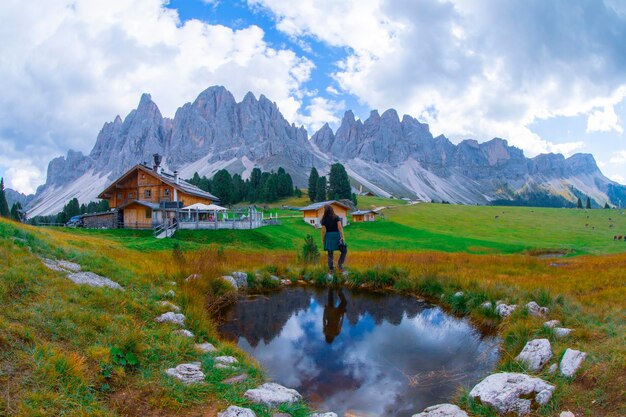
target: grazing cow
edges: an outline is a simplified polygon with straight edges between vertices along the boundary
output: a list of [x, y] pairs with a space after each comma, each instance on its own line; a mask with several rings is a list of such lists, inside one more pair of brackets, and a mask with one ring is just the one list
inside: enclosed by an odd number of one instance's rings
[[588, 227], [590, 225], [587, 223], [586, 222], [585, 227]]
[[614, 235], [614, 241], [617, 240], [618, 236], [616, 235]]
[[495, 219], [498, 219], [499, 217], [499, 215], [497, 215], [496, 214]]
[[621, 241], [623, 236], [621, 235], [619, 235], [618, 238], [619, 241]]

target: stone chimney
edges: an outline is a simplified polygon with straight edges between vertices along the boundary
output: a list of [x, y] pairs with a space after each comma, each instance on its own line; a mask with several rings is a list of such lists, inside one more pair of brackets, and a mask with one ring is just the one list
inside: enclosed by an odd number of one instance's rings
[[162, 158], [158, 153], [156, 153], [153, 155], [153, 159], [154, 163], [153, 166], [153, 170], [158, 174], [162, 173], [161, 172], [161, 168], [160, 165]]

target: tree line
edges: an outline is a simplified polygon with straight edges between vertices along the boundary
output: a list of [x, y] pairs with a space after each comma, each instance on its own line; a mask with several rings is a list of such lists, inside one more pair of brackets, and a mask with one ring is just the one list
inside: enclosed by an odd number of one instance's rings
[[85, 214], [105, 212], [109, 210], [109, 204], [108, 200], [101, 200], [97, 202], [92, 201], [87, 204], [79, 204], [78, 198], [73, 198], [66, 203], [60, 212], [54, 215], [42, 216], [37, 216], [28, 220], [28, 223], [35, 225], [56, 224], [66, 224], [72, 217]]
[[230, 205], [243, 202], [254, 203], [269, 203], [274, 202], [281, 198], [293, 196], [297, 197], [301, 196], [301, 190], [293, 184], [292, 177], [286, 172], [284, 168], [279, 167], [277, 171], [265, 172], [258, 168], [253, 169], [249, 178], [245, 180], [238, 174], [231, 175], [225, 168], [215, 173], [213, 177], [209, 179], [205, 176], [200, 177], [198, 173], [194, 173], [193, 177], [186, 181], [201, 189], [214, 195], [219, 198], [221, 205]]
[[320, 202], [330, 200], [350, 199], [357, 206], [357, 198], [355, 193], [352, 193], [349, 178], [344, 166], [340, 163], [336, 163], [331, 166], [328, 179], [324, 176], [320, 176], [316, 168], [312, 167], [308, 180], [308, 195], [311, 202]]

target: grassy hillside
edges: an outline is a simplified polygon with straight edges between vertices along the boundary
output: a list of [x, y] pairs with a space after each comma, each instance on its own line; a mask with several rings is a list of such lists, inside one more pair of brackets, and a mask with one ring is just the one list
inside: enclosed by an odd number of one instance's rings
[[[207, 309], [217, 297], [228, 293], [216, 277], [235, 270], [276, 274], [293, 280], [304, 279], [314, 284], [324, 278], [323, 261], [311, 267], [297, 263], [295, 250], [287, 244], [293, 230], [303, 233], [314, 230], [297, 219], [283, 227], [263, 228], [246, 234], [223, 231], [223, 240], [233, 236], [235, 242], [220, 241], [225, 250], [197, 243], [211, 233], [195, 233], [193, 243], [180, 238], [156, 242], [147, 232], [110, 231], [84, 231], [30, 227], [0, 220], [0, 363], [0, 415], [19, 416], [213, 416], [228, 404], [250, 405], [240, 398], [243, 391], [263, 381], [263, 374], [253, 360], [231, 345], [218, 341]], [[366, 285], [435, 299], [456, 314], [468, 315], [475, 323], [496, 328], [503, 340], [501, 370], [526, 371], [512, 359], [530, 338], [548, 337], [557, 360], [568, 346], [590, 354], [574, 381], [544, 372], [538, 375], [559, 386], [553, 400], [533, 414], [550, 417], [567, 408], [580, 416], [622, 416], [626, 410], [623, 388], [626, 383], [626, 318], [624, 314], [626, 254], [579, 256], [557, 261], [522, 255], [392, 251], [354, 252], [350, 255], [351, 272], [347, 285]], [[452, 207], [437, 205], [422, 205], [393, 209], [385, 222], [350, 227], [351, 245], [367, 247], [367, 238], [389, 226], [420, 229], [418, 223], [431, 220], [427, 232], [435, 236], [449, 236], [454, 232], [453, 213], [478, 213], [486, 225], [496, 208]], [[560, 319], [565, 326], [575, 328], [574, 336], [561, 340], [542, 326], [542, 321], [519, 310], [509, 319], [499, 320], [491, 310], [477, 309], [481, 302], [500, 300], [521, 305], [533, 299], [551, 308], [550, 318]], [[61, 274], [46, 269], [36, 255], [78, 262], [83, 268], [109, 277], [124, 286], [125, 291], [77, 286]], [[231, 371], [212, 371], [212, 356], [195, 351], [193, 342], [209, 341], [217, 345], [221, 353], [236, 355], [251, 378], [245, 385], [234, 387], [220, 383]], [[185, 387], [164, 375], [163, 370], [178, 364], [198, 360], [208, 372], [206, 385]], [[168, 309], [159, 304], [166, 299], [180, 306], [195, 337], [193, 341], [173, 333], [174, 326], [155, 323], [153, 318]], [[529, 240], [533, 232], [548, 242], [553, 234], [541, 231], [542, 225], [530, 225], [531, 231], [520, 231], [508, 240]], [[462, 394], [455, 400], [478, 416], [493, 416]], [[517, 223], [534, 216], [531, 210], [505, 209]], [[563, 213], [563, 224], [576, 224], [585, 212]], [[415, 239], [411, 233], [401, 236], [396, 232], [380, 235], [380, 239]], [[244, 242], [243, 235], [254, 241], [245, 254], [235, 248]], [[447, 242], [422, 235], [424, 246], [436, 242], [442, 248]], [[466, 231], [479, 234], [481, 228], [458, 221]], [[307, 415], [305, 407], [286, 410], [296, 417]], [[602, 251], [601, 241], [590, 236], [588, 245]], [[447, 213], [448, 220], [429, 218], [435, 212]], [[183, 279], [193, 272], [201, 277], [187, 284]], [[173, 243], [185, 244], [185, 254], [172, 249]], [[589, 214], [598, 221], [609, 212], [599, 211]], [[256, 407], [258, 416], [271, 416], [267, 409]], [[501, 251], [501, 242], [481, 239]], [[262, 246], [287, 250], [251, 250]], [[138, 360], [130, 364], [122, 360], [130, 355]], [[549, 211], [553, 222], [561, 211]], [[166, 294], [171, 288], [177, 293], [171, 299]], [[461, 289], [463, 297], [452, 296]]]
[[[405, 251], [433, 251], [479, 253], [522, 253], [561, 252], [569, 254], [602, 254], [626, 252], [626, 242], [612, 240], [615, 234], [626, 235], [626, 216], [623, 211], [598, 209], [594, 210], [449, 205], [445, 204], [426, 204], [406, 205], [403, 201], [362, 196], [359, 207], [389, 207], [381, 211], [384, 217], [375, 222], [350, 224], [346, 229], [346, 236], [350, 249], [354, 251], [386, 250]], [[212, 244], [244, 250], [288, 250], [300, 247], [305, 236], [311, 234], [317, 238], [321, 232], [303, 222], [301, 211], [281, 209], [282, 205], [305, 204], [296, 200], [283, 202], [267, 212], [280, 216], [281, 226], [269, 226], [253, 230], [185, 230], [179, 231], [173, 239], [165, 241], [150, 239], [150, 231], [127, 231], [71, 230], [67, 232], [79, 235], [95, 235], [122, 243], [127, 247], [145, 250], [156, 250], [170, 248], [176, 243], [185, 249], [193, 249]]]

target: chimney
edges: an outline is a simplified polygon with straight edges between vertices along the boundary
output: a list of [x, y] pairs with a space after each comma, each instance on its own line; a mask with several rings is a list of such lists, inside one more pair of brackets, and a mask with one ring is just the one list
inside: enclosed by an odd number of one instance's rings
[[156, 154], [153, 154], [153, 162], [154, 160], [153, 170], [158, 174], [162, 173], [161, 172], [160, 164], [161, 162], [162, 157], [158, 153], [154, 153]]
[[179, 181], [179, 175], [178, 171], [174, 171], [174, 179], [176, 184], [177, 184], [181, 183]]

